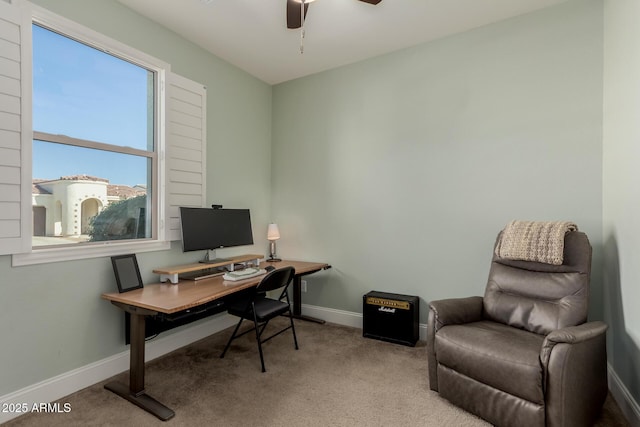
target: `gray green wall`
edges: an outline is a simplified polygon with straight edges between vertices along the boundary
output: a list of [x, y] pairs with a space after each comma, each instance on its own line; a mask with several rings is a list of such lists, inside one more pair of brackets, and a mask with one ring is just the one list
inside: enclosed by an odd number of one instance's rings
[[[573, 219], [589, 236], [594, 249], [591, 317], [609, 322], [609, 362], [635, 402], [640, 401], [640, 330], [637, 310], [639, 269], [635, 267], [638, 248], [638, 182], [640, 91], [640, 35], [633, 18], [640, 12], [637, 0], [604, 0], [586, 0], [579, 0], [423, 45], [271, 87], [128, 10], [114, 0], [37, 0], [33, 2], [172, 64], [174, 71], [208, 86], [208, 202], [251, 207], [258, 254], [267, 248], [262, 232], [270, 220], [278, 221], [283, 238], [277, 243], [280, 256], [331, 262], [333, 270], [307, 278], [310, 284], [304, 303], [349, 312], [361, 312], [361, 296], [372, 289], [420, 295], [423, 323], [426, 319], [426, 300], [482, 294], [495, 235], [510, 219]], [[0, 322], [2, 329], [0, 396], [124, 351], [121, 313], [97, 297], [100, 293], [115, 289], [108, 258], [15, 268], [7, 256], [0, 257]], [[145, 281], [155, 280], [152, 268], [194, 260], [175, 246], [171, 251], [138, 254]], [[240, 153], [251, 163], [237, 170], [224, 159]]]
[[307, 279], [314, 284], [305, 297], [306, 303], [354, 312], [362, 311], [362, 295], [371, 290], [388, 291], [421, 296], [421, 322], [427, 323], [426, 301], [444, 298], [483, 294], [495, 237], [510, 219], [574, 220], [589, 237], [594, 248], [591, 317], [602, 318], [602, 76], [603, 42], [602, 3], [594, 0], [572, 2], [426, 44], [275, 86], [273, 93], [273, 163], [272, 210], [283, 237], [277, 244], [281, 256], [325, 260], [334, 265], [331, 275]]
[[[271, 87], [186, 41], [175, 34], [132, 12], [114, 0], [36, 0], [34, 3], [171, 64], [174, 72], [201, 83], [207, 87], [207, 134], [208, 140], [207, 201], [231, 207], [246, 207], [251, 208], [256, 245], [252, 248], [243, 247], [241, 252], [267, 253], [266, 228], [270, 218], [270, 179]], [[0, 326], [2, 343], [0, 353], [0, 396], [125, 351], [122, 312], [99, 298], [101, 293], [115, 291], [115, 284], [109, 258], [102, 258], [27, 267], [11, 268], [11, 256], [0, 256]], [[157, 267], [195, 261], [202, 253], [182, 254], [179, 242], [169, 251], [137, 254], [145, 282], [153, 282], [159, 279], [150, 271]], [[236, 169], [227, 159], [240, 154], [248, 164]]]
[[637, 404], [640, 400], [640, 312], [637, 305], [640, 300], [640, 264], [638, 260], [640, 252], [640, 168], [640, 48], [640, 29], [637, 18], [640, 14], [640, 3], [636, 0], [606, 0], [604, 10], [605, 45], [604, 54], [604, 95], [603, 174], [604, 199], [603, 224], [605, 271], [605, 320], [609, 324], [608, 339], [608, 354], [609, 362], [617, 375]]

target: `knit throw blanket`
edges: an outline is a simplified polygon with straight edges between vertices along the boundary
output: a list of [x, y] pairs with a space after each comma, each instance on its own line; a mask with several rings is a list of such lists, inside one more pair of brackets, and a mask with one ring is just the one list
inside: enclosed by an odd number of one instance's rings
[[571, 222], [561, 221], [546, 222], [538, 221], [515, 221], [510, 222], [504, 229], [501, 238], [496, 247], [495, 253], [498, 257], [509, 259], [531, 261], [562, 266], [563, 261], [564, 243], [565, 234], [570, 231], [577, 231], [577, 225]]

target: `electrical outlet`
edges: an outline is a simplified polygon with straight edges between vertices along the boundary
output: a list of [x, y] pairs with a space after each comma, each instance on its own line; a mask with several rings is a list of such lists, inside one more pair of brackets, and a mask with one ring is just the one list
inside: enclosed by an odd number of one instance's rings
[[306, 293], [307, 291], [307, 282], [306, 280], [302, 280], [301, 283], [301, 291]]

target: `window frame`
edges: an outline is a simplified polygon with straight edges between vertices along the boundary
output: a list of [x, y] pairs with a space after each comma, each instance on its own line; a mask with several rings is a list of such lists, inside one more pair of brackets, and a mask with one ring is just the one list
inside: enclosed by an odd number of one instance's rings
[[[148, 69], [156, 74], [154, 96], [155, 96], [154, 127], [155, 141], [154, 145], [155, 167], [152, 178], [152, 203], [154, 207], [152, 215], [152, 235], [151, 239], [93, 242], [83, 243], [76, 246], [52, 246], [33, 248], [32, 243], [29, 244], [30, 252], [12, 255], [12, 266], [19, 266], [51, 262], [74, 260], [117, 255], [133, 252], [144, 252], [170, 249], [171, 244], [166, 235], [165, 228], [165, 208], [167, 195], [165, 181], [166, 117], [166, 95], [165, 84], [170, 68], [169, 64], [127, 45], [35, 5], [31, 5], [31, 25], [35, 24], [102, 51], [108, 54]], [[31, 196], [23, 204], [22, 220], [32, 224]], [[32, 56], [32, 41], [28, 40], [29, 45], [23, 48], [24, 55]], [[27, 167], [31, 178], [31, 154], [23, 162], [23, 167]], [[31, 129], [31, 145], [38, 133]], [[31, 92], [27, 101], [31, 107], [33, 100]], [[28, 108], [26, 114], [32, 115], [32, 109]], [[31, 241], [32, 236], [26, 237]]]

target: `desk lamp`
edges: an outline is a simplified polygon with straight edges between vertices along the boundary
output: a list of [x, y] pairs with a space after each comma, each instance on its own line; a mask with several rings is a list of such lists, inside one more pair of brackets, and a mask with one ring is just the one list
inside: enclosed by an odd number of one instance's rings
[[267, 238], [270, 243], [270, 257], [266, 260], [269, 262], [277, 262], [282, 260], [276, 257], [276, 242], [280, 237], [279, 229], [277, 224], [272, 223], [268, 225]]

